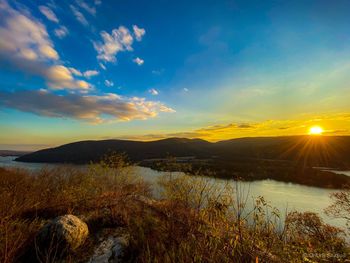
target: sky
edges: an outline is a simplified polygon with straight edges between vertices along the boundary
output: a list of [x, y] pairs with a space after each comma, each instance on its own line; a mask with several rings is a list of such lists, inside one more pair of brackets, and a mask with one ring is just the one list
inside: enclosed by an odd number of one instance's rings
[[20, 1], [0, 0], [0, 149], [34, 150], [82, 140], [122, 139], [153, 140], [172, 137], [200, 138], [212, 141], [251, 136], [274, 136], [307, 134], [310, 127], [320, 125], [328, 135], [350, 135], [350, 22], [348, 13], [350, 1], [279, 0], [253, 1], [224, 0], [178, 1], [143, 1], [83, 0]]

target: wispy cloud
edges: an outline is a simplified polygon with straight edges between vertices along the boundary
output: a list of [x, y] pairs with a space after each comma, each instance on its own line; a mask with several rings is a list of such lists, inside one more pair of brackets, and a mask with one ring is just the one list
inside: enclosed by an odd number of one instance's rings
[[156, 95], [160, 94], [159, 93], [156, 89], [153, 88], [149, 90], [149, 93], [155, 96]]
[[99, 63], [99, 66], [104, 70], [106, 70], [107, 69], [105, 65], [103, 63]]
[[97, 57], [100, 60], [107, 62], [115, 62], [117, 53], [124, 51], [132, 51], [133, 38], [128, 29], [124, 26], [120, 26], [119, 28], [112, 30], [111, 34], [104, 31], [101, 32], [100, 35], [102, 38], [102, 42], [93, 42], [94, 47], [98, 54]]
[[69, 33], [68, 29], [64, 26], [60, 26], [60, 27], [54, 30], [55, 35], [59, 38], [61, 39], [68, 35]]
[[114, 86], [114, 85], [113, 81], [107, 80], [104, 81], [105, 86], [110, 87]]
[[[192, 130], [158, 134], [157, 133], [151, 134], [130, 136], [128, 135], [122, 136], [119, 138], [141, 140], [153, 140], [172, 137], [199, 138], [211, 141], [216, 141], [242, 137], [273, 136], [302, 135], [308, 134], [308, 129], [315, 125], [321, 125], [325, 130], [324, 135], [350, 135], [350, 117], [349, 113], [339, 113], [337, 114], [326, 114], [319, 116], [301, 116], [297, 119], [273, 120], [267, 120], [259, 122], [249, 122], [222, 124], [208, 126]], [[333, 129], [327, 129], [328, 125], [330, 127], [340, 127]]]
[[81, 71], [75, 68], [71, 67], [69, 69], [72, 74], [80, 77], [85, 76], [83, 77], [90, 78], [99, 74], [99, 71], [95, 70], [86, 70], [85, 72], [81, 72]]
[[81, 7], [83, 9], [90, 14], [95, 16], [96, 14], [96, 8], [92, 6], [90, 6], [85, 2], [82, 0], [76, 0], [77, 5]]
[[83, 75], [84, 77], [89, 78], [90, 78], [99, 74], [99, 72], [95, 70], [88, 70], [84, 72]]
[[81, 71], [72, 67], [67, 68], [69, 69], [72, 74], [76, 76], [80, 76], [80, 78], [83, 74]]
[[59, 23], [59, 20], [55, 14], [49, 7], [45, 6], [41, 5], [43, 6], [39, 6], [39, 9], [42, 14], [49, 20], [56, 23]]
[[324, 132], [322, 133], [325, 135], [341, 135], [350, 134], [350, 129], [339, 129], [335, 130], [327, 130]]
[[90, 25], [89, 24], [86, 18], [85, 17], [74, 5], [70, 5], [70, 8], [72, 12], [77, 20], [78, 21], [83, 25], [86, 26]]
[[133, 30], [135, 37], [137, 41], [141, 41], [146, 32], [145, 29], [141, 28], [140, 29], [137, 25], [133, 25]]
[[[49, 7], [42, 5], [39, 7], [40, 12], [49, 20], [58, 24], [59, 22], [59, 20], [54, 12]], [[59, 38], [61, 39], [65, 37], [69, 33], [68, 29], [64, 26], [58, 26], [60, 27], [54, 30], [54, 34]]]
[[53, 94], [47, 91], [42, 91], [26, 90], [28, 91], [4, 92], [0, 92], [0, 106], [19, 110], [36, 114], [40, 116], [67, 118], [85, 121], [95, 124], [112, 121], [128, 121], [136, 119], [147, 119], [155, 117], [161, 112], [174, 112], [174, 110], [159, 102], [148, 101], [143, 98], [134, 97], [132, 98], [123, 97], [113, 93], [109, 93], [98, 96], [86, 96], [74, 94], [68, 94], [64, 96]]
[[133, 58], [133, 62], [140, 66], [144, 64], [144, 60], [138, 57], [137, 56], [134, 60]]

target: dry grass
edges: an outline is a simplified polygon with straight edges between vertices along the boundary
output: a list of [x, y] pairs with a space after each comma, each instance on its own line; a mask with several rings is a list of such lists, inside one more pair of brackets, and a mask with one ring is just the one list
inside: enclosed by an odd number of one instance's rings
[[143, 213], [143, 218], [135, 217], [133, 223], [129, 226], [134, 234], [134, 246], [139, 254], [137, 261], [142, 262], [306, 262], [343, 262], [349, 255], [349, 249], [346, 244], [341, 229], [324, 224], [317, 214], [292, 212], [287, 215], [285, 223], [281, 221], [279, 211], [271, 206], [261, 197], [257, 198], [255, 205], [251, 210], [247, 210], [244, 195], [239, 187], [232, 189], [227, 185], [219, 187], [206, 177], [176, 176], [170, 174], [162, 178], [160, 183], [163, 188], [162, 196], [163, 201], [152, 204], [150, 209]]
[[[248, 211], [246, 207], [246, 198], [239, 187], [232, 189], [228, 185], [219, 187], [204, 177], [176, 176], [170, 173], [158, 182], [162, 190], [159, 201], [147, 198], [150, 194], [148, 185], [128, 171], [128, 165], [123, 156], [112, 155], [100, 163], [85, 169], [64, 168], [40, 171], [33, 174], [22, 170], [0, 170], [0, 261], [5, 263], [16, 262], [31, 244], [39, 228], [51, 218], [68, 213], [78, 215], [86, 221], [92, 234], [84, 246], [73, 254], [67, 255], [65, 262], [84, 262], [91, 255], [95, 242], [93, 235], [103, 230], [112, 231], [121, 226], [131, 234], [130, 262], [312, 262], [344, 262], [348, 249], [342, 235], [342, 231], [323, 223], [316, 214], [292, 212], [287, 217], [286, 221], [282, 222], [278, 211], [272, 207], [261, 196], [257, 199], [254, 207]], [[41, 257], [41, 262], [54, 262], [52, 258]]]
[[93, 165], [83, 170], [69, 167], [53, 169], [44, 169], [34, 173], [28, 171], [15, 169], [11, 170], [0, 169], [0, 262], [6, 263], [15, 262], [32, 243], [35, 236], [40, 227], [50, 219], [65, 214], [75, 214], [89, 221], [90, 228], [103, 227], [103, 223], [107, 225], [114, 226], [121, 224], [123, 216], [123, 206], [127, 206], [126, 202], [127, 196], [138, 195], [148, 195], [149, 191], [148, 186], [140, 179], [128, 172], [127, 164], [120, 159], [118, 163], [118, 169], [112, 169], [106, 161]]

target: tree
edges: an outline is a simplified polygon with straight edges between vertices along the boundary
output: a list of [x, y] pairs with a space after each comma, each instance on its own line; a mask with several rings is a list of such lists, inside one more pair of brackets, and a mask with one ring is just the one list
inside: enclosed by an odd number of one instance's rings
[[325, 209], [325, 213], [329, 216], [333, 217], [334, 218], [338, 218], [345, 219], [348, 230], [350, 233], [350, 185], [347, 185], [345, 188], [340, 191], [332, 193], [330, 197], [333, 201], [332, 205], [331, 205]]

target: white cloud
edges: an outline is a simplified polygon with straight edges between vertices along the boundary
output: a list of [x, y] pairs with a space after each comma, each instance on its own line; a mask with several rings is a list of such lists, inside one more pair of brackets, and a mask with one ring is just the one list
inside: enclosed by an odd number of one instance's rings
[[161, 112], [165, 112], [170, 113], [176, 111], [159, 102], [149, 101], [143, 98], [134, 97], [132, 98], [124, 97], [113, 93], [109, 93], [98, 96], [72, 94], [68, 94], [64, 96], [53, 94], [47, 91], [31, 90], [26, 91], [4, 92], [0, 92], [0, 106], [9, 108], [13, 108], [21, 111], [34, 113], [40, 116], [44, 116], [62, 118], [67, 118], [85, 121], [95, 124], [112, 121], [128, 121], [136, 119], [147, 119], [155, 117]]
[[61, 39], [68, 35], [69, 31], [68, 30], [65, 26], [60, 26], [60, 27], [54, 30], [55, 35], [59, 38]]
[[71, 5], [70, 4], [70, 8], [73, 13], [75, 17], [82, 25], [86, 26], [90, 25], [89, 24], [85, 17], [75, 6]]
[[6, 1], [0, 4], [0, 15], [3, 21], [0, 26], [0, 53], [9, 58], [17, 59], [36, 60], [58, 60], [59, 56], [54, 47], [52, 41], [51, 41], [44, 25], [38, 21], [30, 17], [19, 12], [8, 5]]
[[128, 29], [122, 25], [117, 29], [113, 29], [110, 35], [108, 32], [102, 31], [100, 34], [102, 38], [102, 42], [93, 42], [94, 47], [98, 54], [97, 57], [100, 61], [101, 60], [108, 62], [116, 62], [116, 56], [118, 52], [127, 51], [132, 51], [133, 38]]
[[94, 7], [89, 6], [87, 3], [82, 0], [76, 0], [77, 5], [78, 5], [87, 12], [90, 13], [90, 14], [95, 16], [96, 14], [96, 8]]
[[18, 69], [28, 74], [37, 75], [43, 77], [46, 81], [50, 89], [73, 89], [85, 91], [91, 88], [91, 85], [85, 81], [74, 79], [71, 71], [63, 65], [60, 65], [59, 56], [53, 45], [45, 26], [37, 20], [30, 16], [29, 10], [23, 10], [19, 11], [10, 6], [7, 2], [3, 1], [0, 4], [0, 15], [3, 21], [0, 26], [0, 59], [7, 62]]
[[84, 77], [89, 78], [93, 76], [95, 76], [99, 74], [99, 72], [95, 70], [88, 70], [83, 73]]
[[160, 94], [159, 93], [156, 89], [153, 88], [149, 90], [149, 93], [155, 96], [156, 95]]
[[104, 83], [107, 87], [110, 87], [114, 86], [114, 85], [113, 81], [105, 80]]
[[134, 62], [140, 66], [144, 64], [144, 60], [138, 57], [137, 56], [134, 60], [133, 58], [133, 62]]
[[51, 89], [59, 90], [64, 89], [74, 89], [87, 90], [91, 88], [90, 84], [85, 81], [81, 80], [75, 80], [72, 75], [71, 69], [69, 69], [64, 66], [60, 65], [50, 67], [47, 71], [46, 75], [47, 73], [48, 84]]
[[94, 0], [94, 4], [97, 5], [101, 5], [102, 1], [100, 0]]
[[137, 41], [141, 41], [143, 36], [144, 36], [146, 32], [145, 29], [141, 28], [140, 29], [137, 25], [133, 25], [133, 29], [135, 37]]
[[183, 88], [184, 91], [187, 92], [190, 90], [187, 88]]
[[55, 14], [49, 7], [45, 6], [41, 5], [43, 6], [39, 6], [39, 9], [40, 11], [47, 19], [56, 23], [59, 23], [59, 21], [56, 15]]
[[87, 78], [90, 78], [99, 74], [99, 72], [95, 70], [88, 70], [84, 72], [82, 72], [79, 70], [75, 68], [71, 67], [68, 68], [70, 72], [71, 73], [76, 76], [82, 77], [83, 76]]

